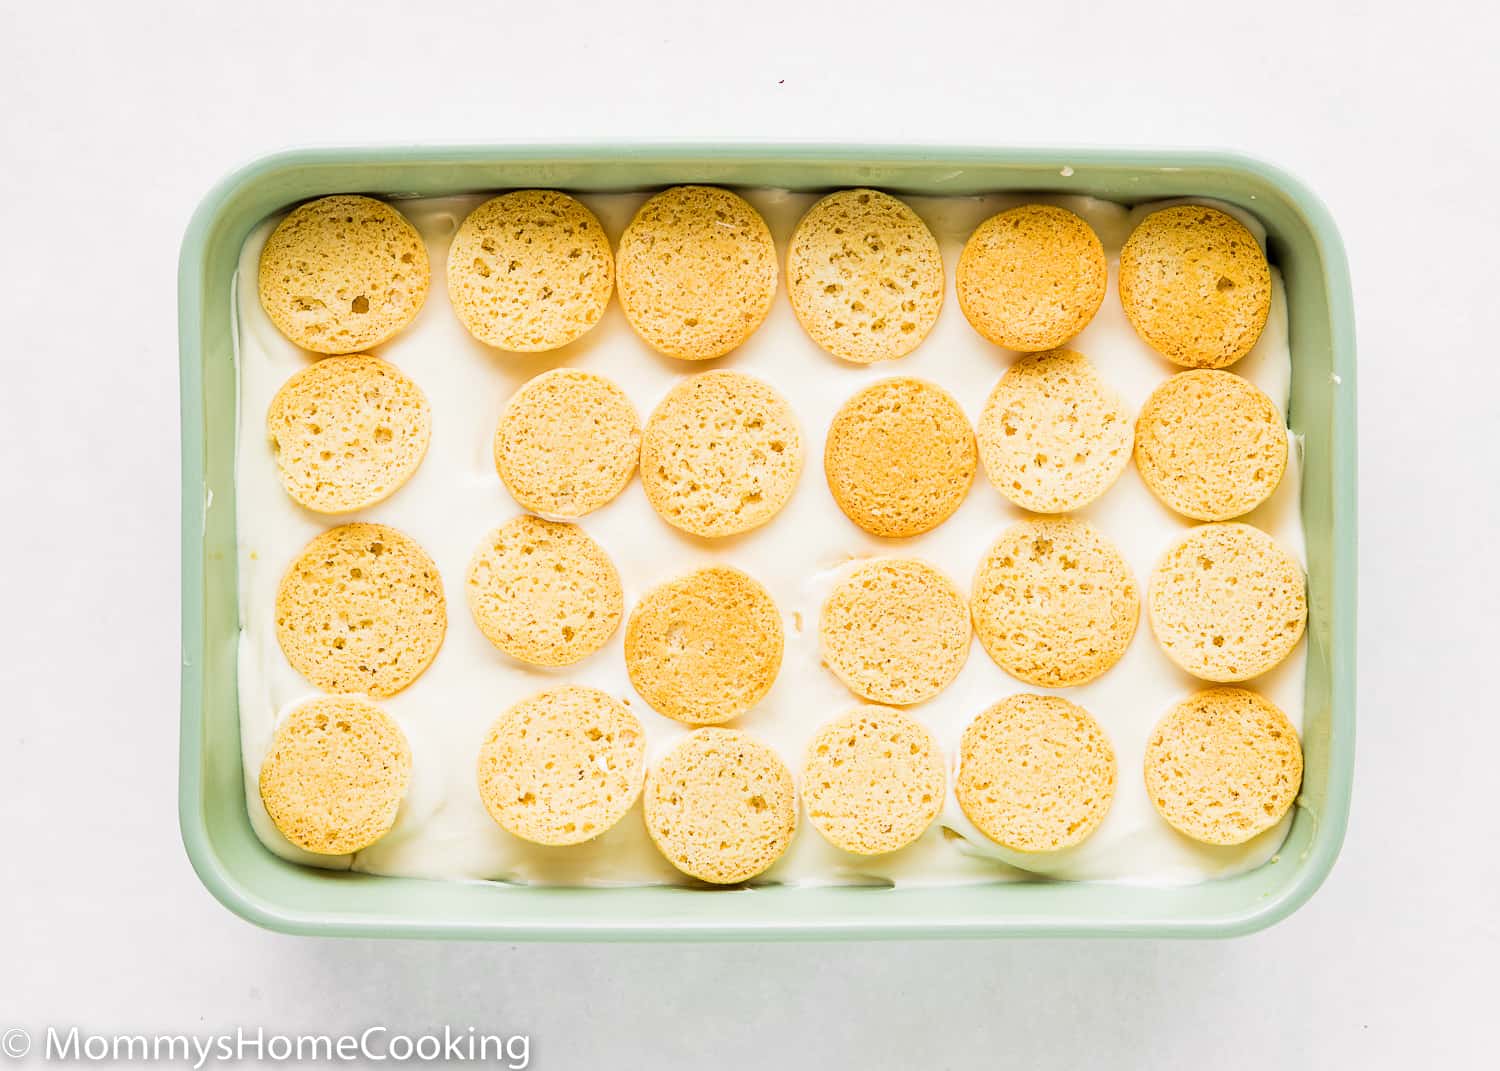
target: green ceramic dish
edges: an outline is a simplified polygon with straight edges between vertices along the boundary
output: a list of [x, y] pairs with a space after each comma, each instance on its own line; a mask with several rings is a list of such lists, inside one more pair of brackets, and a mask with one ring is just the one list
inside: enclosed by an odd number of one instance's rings
[[[1322, 204], [1294, 178], [1250, 158], [1193, 152], [738, 144], [397, 147], [299, 151], [260, 159], [229, 177], [203, 199], [182, 242], [179, 285], [183, 488], [183, 652], [179, 818], [188, 855], [208, 890], [235, 913], [271, 929], [302, 934], [501, 939], [758, 939], [1037, 936], [1228, 936], [1258, 930], [1283, 918], [1307, 900], [1329, 873], [1342, 842], [1350, 800], [1354, 749], [1356, 564], [1355, 346], [1349, 277], [1339, 234]], [[1294, 371], [1289, 423], [1305, 440], [1303, 503], [1310, 580], [1302, 805], [1277, 860], [1239, 877], [1179, 888], [1045, 881], [927, 888], [762, 888], [721, 891], [657, 887], [606, 889], [521, 887], [398, 879], [302, 868], [277, 859], [257, 841], [247, 818], [236, 701], [237, 598], [234, 463], [236, 417], [232, 284], [241, 245], [257, 221], [295, 202], [333, 192], [359, 192], [394, 197], [535, 186], [600, 191], [662, 186], [685, 182], [818, 189], [865, 185], [916, 194], [966, 194], [1010, 190], [1082, 193], [1127, 203], [1186, 195], [1215, 197], [1252, 211], [1268, 228], [1270, 256], [1285, 274]]]

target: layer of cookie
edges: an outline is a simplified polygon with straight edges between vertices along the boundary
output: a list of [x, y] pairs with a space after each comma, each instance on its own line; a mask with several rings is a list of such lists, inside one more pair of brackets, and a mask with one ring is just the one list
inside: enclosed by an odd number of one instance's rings
[[[490, 447], [499, 408], [524, 382], [550, 367], [573, 367], [607, 376], [622, 388], [644, 420], [674, 383], [705, 368], [652, 354], [631, 332], [616, 301], [587, 338], [546, 356], [510, 359], [470, 337], [436, 284], [418, 321], [376, 353], [404, 370], [431, 400], [434, 433], [426, 460], [399, 494], [352, 518], [389, 524], [414, 535], [437, 562], [445, 583], [451, 620], [442, 652], [418, 681], [381, 705], [401, 724], [413, 747], [413, 782], [393, 833], [355, 857], [319, 857], [317, 863], [391, 874], [557, 883], [685, 881], [649, 843], [638, 807], [602, 837], [567, 849], [534, 849], [503, 831], [485, 812], [473, 784], [477, 748], [500, 710], [537, 691], [569, 681], [625, 698], [646, 728], [651, 762], [690, 730], [652, 710], [628, 683], [621, 626], [602, 649], [563, 671], [526, 669], [493, 648], [470, 620], [463, 584], [470, 557], [484, 534], [520, 512], [495, 473]], [[971, 572], [1000, 531], [1024, 515], [979, 479], [951, 518], [929, 533], [896, 542], [865, 534], [838, 510], [821, 471], [827, 429], [839, 408], [858, 390], [896, 374], [931, 380], [957, 399], [972, 423], [1012, 357], [979, 336], [960, 313], [951, 282], [959, 248], [978, 223], [1024, 198], [907, 199], [939, 240], [949, 281], [944, 310], [924, 344], [899, 361], [862, 368], [830, 358], [806, 335], [782, 293], [764, 324], [737, 352], [713, 365], [765, 379], [794, 406], [804, 435], [805, 468], [794, 495], [772, 523], [744, 535], [709, 542], [676, 532], [652, 511], [639, 480], [579, 523], [618, 565], [627, 614], [648, 589], [697, 568], [727, 563], [756, 577], [777, 601], [787, 648], [776, 684], [755, 708], [729, 724], [763, 738], [794, 771], [819, 725], [858, 702], [817, 659], [817, 614], [831, 587], [852, 562], [880, 554], [920, 557], [938, 564], [967, 593]], [[242, 599], [242, 733], [251, 783], [280, 711], [311, 691], [281, 657], [267, 626], [270, 590], [289, 559], [325, 525], [286, 498], [264, 445], [264, 414], [274, 390], [308, 358], [284, 341], [257, 308], [252, 271], [266, 227], [249, 241], [241, 274], [240, 363], [244, 414], [238, 478]], [[1147, 798], [1138, 763], [1157, 717], [1197, 686], [1165, 661], [1144, 624], [1121, 662], [1098, 680], [1064, 693], [1099, 719], [1115, 745], [1123, 773], [1110, 815], [1068, 862], [1064, 876], [1174, 882], [1247, 869], [1272, 855], [1280, 828], [1239, 849], [1198, 848], [1166, 827]], [[965, 825], [950, 788], [942, 815], [921, 837], [900, 852], [870, 860], [850, 859], [804, 823], [787, 854], [757, 881], [886, 882], [993, 881], [1016, 873], [984, 857], [986, 838]], [[1079, 514], [1118, 543], [1142, 587], [1160, 554], [1189, 524], [1157, 503], [1130, 467], [1104, 496]], [[1139, 341], [1110, 292], [1094, 321], [1070, 346], [1086, 353], [1134, 412], [1175, 368]], [[952, 686], [910, 711], [932, 729], [951, 764], [964, 726], [1002, 696], [1035, 689], [1009, 678], [976, 645]], [[1284, 303], [1277, 301], [1260, 347], [1234, 367], [1285, 407], [1288, 371]], [[427, 240], [432, 264], [443, 265], [451, 232], [485, 196], [397, 202]], [[1267, 504], [1245, 518], [1301, 552], [1294, 463]], [[819, 196], [751, 190], [745, 196], [768, 221], [782, 257], [796, 223]], [[1143, 211], [1077, 200], [1065, 202], [1098, 232], [1111, 259]], [[1300, 724], [1301, 646], [1288, 663], [1253, 683]], [[582, 196], [615, 242], [644, 196]], [[262, 812], [253, 815], [264, 841], [289, 858], [306, 858], [281, 839]]]

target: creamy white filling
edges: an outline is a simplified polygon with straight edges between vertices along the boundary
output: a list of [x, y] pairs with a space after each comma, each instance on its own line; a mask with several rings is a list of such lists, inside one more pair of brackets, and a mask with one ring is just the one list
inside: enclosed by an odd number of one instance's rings
[[[521, 512], [497, 479], [490, 448], [501, 403], [527, 379], [557, 365], [588, 369], [615, 380], [645, 417], [680, 377], [720, 366], [767, 379], [790, 400], [801, 421], [806, 452], [800, 484], [788, 505], [763, 529], [710, 542], [682, 534], [654, 515], [636, 478], [614, 502], [580, 521], [620, 569], [628, 609], [652, 586], [698, 566], [728, 562], [764, 583], [782, 612], [788, 642], [781, 674], [764, 702], [733, 724], [769, 742], [797, 776], [815, 727], [859, 702], [820, 663], [817, 629], [820, 604], [839, 575], [857, 560], [888, 554], [920, 557], [946, 571], [967, 594], [980, 558], [1005, 526], [1026, 516], [991, 487], [981, 470], [961, 509], [934, 531], [910, 540], [882, 540], [865, 534], [840, 513], [825, 484], [821, 458], [828, 424], [845, 399], [877, 379], [904, 374], [933, 380], [953, 394], [973, 422], [1013, 355], [988, 344], [967, 324], [953, 294], [953, 271], [965, 238], [985, 217], [1017, 204], [1042, 200], [1075, 210], [1096, 229], [1110, 258], [1110, 290], [1094, 322], [1068, 346], [1087, 355], [1134, 411], [1175, 368], [1139, 341], [1121, 310], [1116, 288], [1117, 250], [1146, 211], [1085, 198], [1005, 196], [908, 199], [943, 247], [948, 290], [942, 314], [928, 339], [906, 359], [862, 368], [828, 357], [802, 332], [782, 286], [767, 321], [745, 345], [724, 360], [694, 364], [657, 355], [634, 337], [614, 300], [600, 325], [577, 343], [546, 355], [510, 355], [471, 339], [449, 307], [445, 285], [446, 250], [458, 223], [484, 196], [455, 196], [398, 203], [426, 240], [433, 268], [433, 289], [415, 323], [377, 352], [403, 369], [430, 399], [434, 426], [428, 455], [410, 482], [386, 502], [336, 520], [304, 511], [283, 492], [266, 438], [264, 415], [277, 388], [311, 358], [279, 335], [260, 307], [256, 293], [257, 260], [275, 219], [259, 227], [243, 246], [236, 287], [240, 411], [237, 463], [240, 724], [246, 788], [253, 828], [271, 851], [300, 862], [388, 875], [598, 885], [684, 882], [648, 841], [638, 805], [615, 828], [586, 845], [555, 849], [530, 845], [501, 830], [485, 813], [475, 786], [476, 754], [488, 726], [510, 703], [561, 681], [593, 685], [625, 699], [646, 725], [652, 761], [689, 729], [653, 712], [629, 684], [622, 656], [623, 626], [602, 650], [574, 667], [553, 671], [524, 666], [493, 649], [474, 625], [465, 602], [464, 577], [470, 556], [486, 532]], [[357, 856], [329, 858], [302, 853], [277, 833], [258, 799], [257, 774], [279, 716], [314, 692], [284, 659], [275, 637], [274, 598], [281, 572], [309, 539], [330, 525], [364, 519], [401, 528], [427, 548], [444, 576], [449, 618], [446, 642], [430, 669], [403, 693], [380, 702], [407, 733], [415, 759], [411, 789], [390, 834]], [[1144, 616], [1122, 662], [1090, 685], [1055, 691], [1093, 713], [1113, 741], [1120, 769], [1114, 805], [1096, 833], [1079, 847], [1044, 860], [1002, 850], [972, 827], [953, 798], [952, 776], [961, 731], [980, 710], [1010, 694], [1033, 690], [1002, 673], [974, 640], [968, 662], [952, 687], [910, 711], [934, 731], [949, 761], [949, 786], [943, 814], [917, 842], [900, 852], [865, 859], [833, 848], [804, 820], [787, 855], [759, 880], [800, 884], [985, 882], [1023, 877], [1012, 865], [1067, 878], [1165, 884], [1187, 883], [1255, 868], [1275, 854], [1290, 820], [1241, 847], [1200, 845], [1170, 830], [1145, 794], [1141, 763], [1150, 728], [1176, 702], [1201, 686], [1160, 653]], [[1159, 555], [1191, 525], [1154, 500], [1131, 465], [1108, 494], [1078, 513], [1119, 545], [1143, 591]], [[1286, 304], [1280, 276], [1276, 273], [1270, 322], [1254, 351], [1235, 366], [1286, 411], [1290, 377]], [[1299, 496], [1299, 446], [1295, 439], [1286, 477], [1270, 500], [1248, 517], [1305, 563]], [[1306, 643], [1283, 665], [1253, 683], [1301, 728]], [[796, 223], [816, 195], [754, 189], [745, 195], [766, 218], [782, 255]], [[615, 241], [646, 195], [584, 195]], [[1235, 212], [1260, 237], [1258, 222]]]

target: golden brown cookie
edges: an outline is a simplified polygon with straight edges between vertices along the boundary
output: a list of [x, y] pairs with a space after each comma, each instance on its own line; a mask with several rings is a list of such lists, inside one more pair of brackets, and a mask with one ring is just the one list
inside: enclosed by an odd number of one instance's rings
[[259, 773], [259, 794], [275, 826], [290, 842], [312, 853], [339, 856], [359, 851], [379, 840], [392, 827], [411, 778], [412, 758], [407, 741], [398, 724], [373, 703], [357, 696], [316, 697], [295, 707], [279, 725]]
[[582, 203], [565, 194], [547, 190], [518, 190], [490, 199], [473, 210], [460, 225], [448, 253], [447, 276], [449, 299], [461, 323], [481, 342], [513, 353], [554, 350], [579, 338], [597, 324], [605, 311], [613, 286], [613, 261], [609, 239], [598, 219]]
[[1087, 524], [1070, 518], [1049, 518], [1020, 522], [1007, 529], [986, 555], [976, 574], [971, 605], [975, 632], [992, 659], [1005, 671], [1025, 683], [1046, 687], [1081, 685], [1102, 675], [1122, 657], [1132, 638], [1139, 615], [1139, 595], [1131, 571], [1115, 545]]
[[544, 667], [574, 664], [602, 647], [617, 628], [623, 613], [623, 593], [618, 573], [606, 552], [578, 526], [522, 515], [492, 531], [476, 551], [470, 563], [466, 585], [469, 607], [478, 627], [496, 648], [523, 662]]
[[1216, 687], [1196, 693], [1170, 710], [1152, 731], [1144, 758], [1146, 788], [1158, 812], [1176, 831], [1206, 844], [1239, 845], [1277, 824], [1296, 800], [1303, 775], [1303, 755], [1296, 730], [1281, 710], [1260, 695], [1242, 688]]
[[541, 845], [572, 845], [588, 841], [614, 826], [634, 804], [644, 784], [646, 735], [640, 721], [623, 703], [596, 689], [569, 684], [535, 694], [511, 707], [493, 723], [480, 750], [477, 770], [479, 794], [490, 816], [503, 828], [518, 837]]
[[1222, 211], [1199, 205], [1177, 205], [1150, 213], [1134, 230], [1121, 249], [1119, 273], [1120, 297], [1125, 313], [1141, 338], [1169, 361], [1191, 368], [1225, 368], [1245, 356], [1253, 347], [1267, 322], [1272, 296], [1271, 274], [1265, 255], [1253, 235], [1235, 219]]
[[345, 354], [362, 351], [387, 341], [413, 320], [425, 301], [430, 282], [430, 265], [422, 238], [406, 218], [388, 204], [364, 196], [336, 195], [305, 203], [286, 216], [268, 238], [259, 260], [258, 289], [262, 307], [280, 332], [299, 347], [319, 353]]
[[1174, 375], [1155, 390], [1142, 409], [1137, 425], [1135, 450], [1136, 466], [1148, 488], [1168, 507], [1192, 519], [1214, 521], [1231, 519], [1249, 512], [1270, 496], [1282, 478], [1288, 459], [1288, 434], [1283, 419], [1271, 400], [1251, 382], [1228, 371], [1194, 370]]
[[704, 728], [688, 733], [648, 774], [643, 798], [645, 823], [650, 836], [665, 858], [683, 873], [706, 882], [725, 885], [746, 881], [768, 869], [786, 850], [796, 829], [797, 803], [792, 775], [774, 751], [748, 734], [732, 729]]
[[509, 400], [502, 411], [493, 445], [495, 464], [501, 479], [516, 501], [528, 510], [554, 518], [577, 518], [611, 502], [629, 482], [638, 464], [641, 431], [635, 408], [623, 392], [607, 378], [574, 369], [560, 368], [547, 371], [525, 383]]
[[328, 692], [388, 697], [404, 689], [428, 667], [441, 647], [446, 631], [446, 607], [442, 580], [434, 563], [420, 545], [400, 531], [378, 524], [354, 523], [331, 529], [314, 538], [285, 572], [278, 589], [275, 607], [278, 642], [291, 665], [312, 684]]
[[1242, 523], [1204, 524], [1191, 530], [1163, 556], [1152, 577], [1148, 598], [1149, 618], [1158, 643], [1173, 662], [1195, 676], [1214, 682], [1238, 682], [1260, 675], [1282, 662], [1296, 645], [1303, 632], [1307, 615], [1305, 576], [1298, 562], [1266, 533]]
[[802, 443], [796, 417], [789, 404], [767, 383], [739, 372], [714, 371], [688, 377], [677, 384], [651, 413], [641, 442], [641, 479], [650, 504], [665, 521], [682, 530], [703, 537], [721, 537], [752, 530], [770, 520], [793, 494], [802, 466]]
[[882, 557], [860, 565], [834, 587], [823, 606], [820, 622], [820, 639], [824, 662], [854, 694], [876, 703], [908, 705], [930, 699], [949, 685], [957, 676], [967, 658], [971, 635], [968, 611], [961, 593], [945, 575], [923, 561]]
[[1061, 513], [1076, 510], [1106, 493], [1129, 463], [1134, 433], [1133, 423], [1120, 395], [1102, 379], [1086, 356], [1066, 349], [1022, 357], [1004, 374], [987, 401], [978, 428], [979, 452], [992, 485], [1014, 504], [1037, 513]]
[[799, 223], [787, 250], [788, 287], [794, 312], [811, 338], [829, 354], [851, 362], [863, 364], [900, 358], [918, 347], [938, 318], [944, 295], [943, 263], [937, 240], [916, 213], [896, 197], [871, 189], [849, 189], [830, 194], [814, 204]]
[[946, 791], [944, 760], [932, 733], [918, 721], [897, 709], [863, 705], [821, 726], [807, 748], [803, 776], [804, 794], [809, 820], [831, 844], [846, 851], [866, 855], [895, 851], [917, 839], [928, 828], [941, 809]]
[[1018, 693], [995, 704], [978, 716], [963, 733], [955, 792], [964, 814], [984, 835], [1007, 850], [1029, 853], [1057, 852], [1081, 844], [1098, 828], [1112, 804], [1116, 783], [1116, 760], [1111, 742], [1097, 721], [1084, 709], [1060, 697]]
[[866, 532], [883, 537], [910, 537], [936, 528], [960, 506], [971, 485], [976, 467], [975, 436], [964, 413], [948, 393], [932, 383], [912, 378], [894, 378], [875, 383], [852, 396], [834, 417], [825, 443], [824, 464], [829, 489], [842, 511]]
[[678, 186], [656, 194], [641, 207], [624, 232], [618, 250], [617, 271], [620, 300], [631, 327], [644, 342], [665, 355], [686, 360], [703, 360], [721, 356], [740, 346], [766, 318], [777, 287], [777, 261], [774, 243], [764, 220], [748, 202], [728, 190], [704, 186]]
[[1070, 211], [1049, 205], [1031, 204], [1004, 211], [980, 224], [964, 246], [956, 272], [956, 288], [959, 304], [974, 329], [996, 345], [1029, 353], [1056, 348], [1084, 330], [1102, 304], [1107, 284], [1107, 265], [1101, 242], [1088, 223]]
[[422, 462], [430, 438], [431, 416], [427, 399], [416, 385], [391, 364], [370, 355], [332, 356], [311, 364], [289, 378], [274, 396], [267, 413], [267, 432], [282, 485], [296, 502], [316, 512], [334, 514], [359, 510], [384, 500], [409, 479]]
[[633, 610], [627, 623], [623, 654], [632, 684], [654, 710], [681, 723], [702, 725], [723, 723], [748, 711], [768, 693], [779, 671], [783, 652], [783, 631], [779, 612], [769, 593], [751, 577], [730, 567], [709, 567], [662, 584], [646, 594]]

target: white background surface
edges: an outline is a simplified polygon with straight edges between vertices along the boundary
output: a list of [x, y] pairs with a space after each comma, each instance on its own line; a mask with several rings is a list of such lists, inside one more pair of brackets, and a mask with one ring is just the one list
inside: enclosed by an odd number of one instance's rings
[[[0, 18], [0, 443], [6, 493], [0, 517], [0, 1027], [176, 1032], [262, 1025], [278, 1033], [453, 1025], [532, 1035], [534, 1068], [676, 1066], [700, 1055], [717, 1067], [1386, 1066], [1487, 1062], [1500, 932], [1493, 789], [1500, 720], [1490, 674], [1497, 637], [1497, 273], [1496, 13], [1488, 3], [1093, 5], [1042, 0], [1027, 4], [736, 4], [722, 16], [697, 3], [567, 6], [531, 4], [210, 5], [5, 3]], [[1361, 557], [1359, 753], [1354, 810], [1342, 858], [1324, 889], [1292, 919], [1261, 935], [1221, 944], [1071, 942], [728, 946], [523, 946], [313, 941], [262, 933], [228, 914], [197, 884], [180, 846], [175, 819], [179, 565], [175, 265], [180, 235], [197, 200], [226, 170], [263, 151], [298, 143], [598, 138], [633, 136], [1207, 146], [1244, 149], [1281, 163], [1320, 191], [1344, 231], [1354, 275], [1360, 348]]]

